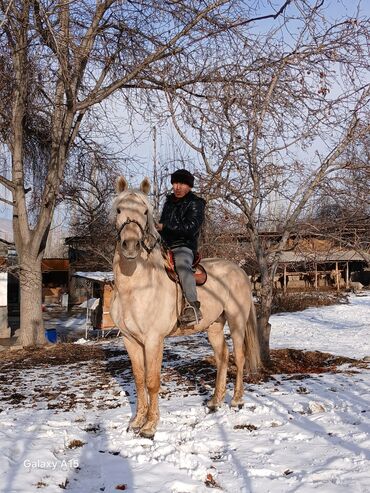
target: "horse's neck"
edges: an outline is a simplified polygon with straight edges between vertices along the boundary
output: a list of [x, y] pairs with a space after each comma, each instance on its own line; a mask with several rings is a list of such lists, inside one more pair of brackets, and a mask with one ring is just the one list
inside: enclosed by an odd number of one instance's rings
[[151, 279], [153, 287], [159, 284], [156, 283], [157, 277], [159, 282], [166, 277], [163, 258], [160, 249], [156, 247], [150, 254], [142, 252], [139, 258], [135, 261], [128, 261], [122, 256], [118, 250], [116, 251], [114, 264], [115, 275], [122, 276], [125, 280], [125, 284], [129, 285], [134, 284], [137, 286], [143, 284], [148, 285], [148, 276]]

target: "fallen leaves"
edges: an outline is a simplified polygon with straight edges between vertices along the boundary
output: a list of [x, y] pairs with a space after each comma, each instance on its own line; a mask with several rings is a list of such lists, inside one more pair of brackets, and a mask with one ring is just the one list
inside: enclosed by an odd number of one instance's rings
[[85, 442], [80, 441], [82, 440], [74, 439], [68, 444], [68, 448], [71, 449], [73, 449], [81, 447], [85, 445]]
[[221, 489], [220, 485], [219, 485], [213, 477], [212, 474], [208, 473], [206, 477], [205, 484], [208, 487], [213, 488], [217, 488]]

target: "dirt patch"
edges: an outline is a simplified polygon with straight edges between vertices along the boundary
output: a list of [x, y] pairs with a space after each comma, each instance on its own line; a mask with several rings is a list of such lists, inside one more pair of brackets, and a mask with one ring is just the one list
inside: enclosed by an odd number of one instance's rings
[[[271, 350], [271, 364], [266, 368], [261, 369], [259, 373], [255, 375], [246, 377], [247, 383], [256, 383], [268, 380], [274, 375], [281, 374], [289, 375], [291, 379], [295, 379], [299, 380], [308, 377], [313, 374], [318, 374], [328, 372], [336, 372], [343, 371], [337, 368], [341, 365], [347, 364], [354, 368], [368, 368], [369, 365], [363, 361], [316, 351], [306, 351], [288, 348]], [[216, 363], [213, 355], [199, 360], [177, 364], [172, 368], [168, 368], [166, 374], [165, 381], [175, 379], [179, 384], [183, 379], [187, 379], [188, 384], [198, 385], [198, 389], [202, 387], [206, 388], [207, 384], [213, 384], [216, 374]], [[229, 378], [234, 378], [236, 374], [236, 369], [233, 356], [231, 354], [229, 363], [228, 372]]]
[[13, 369], [24, 369], [33, 368], [41, 366], [50, 366], [65, 365], [92, 360], [102, 360], [106, 359], [106, 353], [102, 347], [90, 345], [70, 344], [57, 344], [40, 347], [32, 347], [15, 351], [4, 351], [0, 353], [0, 371], [10, 367]]
[[331, 371], [337, 371], [338, 366], [345, 364], [356, 365], [360, 363], [358, 360], [346, 357], [338, 356], [328, 353], [317, 351], [304, 351], [296, 349], [281, 349], [271, 350], [271, 366], [268, 371], [271, 373], [284, 373], [288, 374], [297, 373], [321, 373]]
[[120, 406], [129, 392], [122, 389], [126, 386], [129, 390], [133, 380], [131, 375], [123, 375], [123, 370], [130, 368], [129, 358], [123, 348], [118, 351], [112, 351], [103, 345], [58, 344], [53, 346], [16, 351], [9, 351], [0, 357], [0, 379], [1, 383], [0, 398], [0, 414], [5, 409], [23, 407], [42, 409], [54, 409], [58, 412], [74, 409], [112, 409]]
[[[16, 351], [8, 351], [0, 353], [0, 370], [13, 369], [27, 369], [47, 366], [68, 365], [88, 361], [106, 361], [106, 370], [113, 374], [117, 374], [130, 368], [130, 363], [126, 351], [122, 349], [108, 350], [102, 346], [90, 345], [69, 344], [65, 343], [51, 346], [24, 349]], [[287, 348], [271, 350], [271, 365], [264, 370], [264, 374], [278, 374], [319, 373], [337, 371], [338, 366], [345, 364], [356, 366], [367, 367], [365, 362], [354, 359], [316, 351], [307, 351]], [[185, 362], [176, 354], [172, 354], [167, 351], [164, 360], [166, 366], [165, 371], [173, 369], [180, 375], [199, 379], [202, 375], [206, 376], [210, 372], [214, 375], [216, 364], [213, 356], [204, 357], [199, 359], [192, 359]], [[236, 369], [234, 364], [233, 355], [230, 355], [229, 372], [232, 377], [235, 373]]]
[[[317, 351], [305, 351], [297, 349], [287, 348], [282, 349], [274, 349], [270, 351], [271, 360], [270, 365], [261, 369], [258, 375], [248, 376], [247, 381], [252, 382], [266, 381], [278, 374], [290, 375], [290, 379], [300, 380], [308, 377], [313, 374], [319, 374], [329, 372], [336, 373], [342, 371], [338, 367], [345, 364], [359, 368], [367, 368], [368, 366], [364, 361]], [[230, 375], [235, 375], [236, 369], [231, 356], [229, 371]]]

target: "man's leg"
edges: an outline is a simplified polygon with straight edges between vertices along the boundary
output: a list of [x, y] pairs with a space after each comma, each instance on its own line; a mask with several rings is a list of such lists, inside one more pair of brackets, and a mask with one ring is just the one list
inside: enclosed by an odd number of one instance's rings
[[173, 249], [175, 261], [176, 271], [178, 274], [185, 298], [188, 303], [185, 306], [184, 311], [180, 319], [181, 325], [191, 325], [200, 321], [202, 317], [200, 310], [200, 304], [197, 299], [196, 284], [193, 273], [192, 264], [193, 264], [194, 256], [192, 250], [186, 247], [179, 247]]
[[192, 263], [193, 265], [194, 256], [192, 250], [186, 247], [178, 247], [173, 249], [173, 252], [175, 260], [175, 267], [178, 274], [183, 291], [186, 298], [189, 303], [197, 301], [196, 283], [193, 274]]

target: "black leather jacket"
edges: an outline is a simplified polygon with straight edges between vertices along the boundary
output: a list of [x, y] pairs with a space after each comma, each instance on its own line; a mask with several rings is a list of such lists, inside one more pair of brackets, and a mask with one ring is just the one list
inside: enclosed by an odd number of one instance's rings
[[169, 248], [173, 248], [183, 246], [190, 248], [194, 254], [197, 252], [198, 240], [201, 227], [204, 220], [204, 216], [206, 201], [191, 192], [190, 192], [178, 200], [173, 193], [169, 194], [166, 199], [161, 216], [160, 221], [164, 226], [161, 232], [162, 239]]

